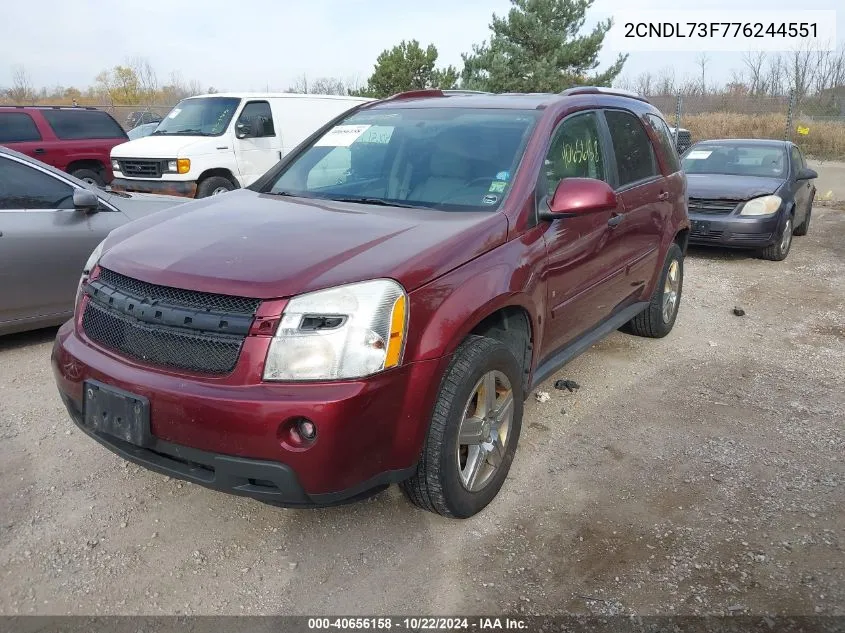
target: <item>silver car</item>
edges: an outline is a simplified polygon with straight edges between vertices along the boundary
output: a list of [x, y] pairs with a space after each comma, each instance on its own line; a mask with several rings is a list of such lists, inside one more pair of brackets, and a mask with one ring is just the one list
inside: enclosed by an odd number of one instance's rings
[[132, 220], [186, 202], [183, 198], [146, 194], [117, 194], [96, 187], [12, 150], [0, 146], [0, 335], [59, 324], [71, 317], [80, 275], [88, 257], [110, 231]]

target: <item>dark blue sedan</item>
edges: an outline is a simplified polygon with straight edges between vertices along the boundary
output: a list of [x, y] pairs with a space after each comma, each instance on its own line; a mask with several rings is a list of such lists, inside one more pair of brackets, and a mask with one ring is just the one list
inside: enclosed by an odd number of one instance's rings
[[687, 175], [690, 219], [691, 223], [690, 243], [716, 245], [726, 247], [756, 249], [764, 259], [780, 261], [786, 258], [791, 247], [793, 235], [806, 235], [810, 224], [812, 205], [816, 190], [813, 182], [818, 174], [807, 166], [799, 148], [788, 141], [726, 139], [702, 141], [690, 147], [682, 157], [682, 165]]

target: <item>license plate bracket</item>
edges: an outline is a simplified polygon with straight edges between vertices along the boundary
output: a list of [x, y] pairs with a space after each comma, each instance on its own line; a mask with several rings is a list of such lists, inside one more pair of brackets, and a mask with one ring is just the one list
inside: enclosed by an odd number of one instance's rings
[[138, 446], [150, 446], [152, 438], [150, 427], [150, 407], [148, 398], [92, 380], [84, 382], [84, 423], [87, 428], [95, 432], [106, 434]]

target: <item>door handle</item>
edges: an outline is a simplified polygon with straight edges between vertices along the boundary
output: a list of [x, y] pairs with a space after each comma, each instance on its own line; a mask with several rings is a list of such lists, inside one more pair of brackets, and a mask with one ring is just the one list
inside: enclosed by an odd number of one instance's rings
[[612, 227], [616, 227], [622, 222], [624, 218], [624, 214], [614, 214], [608, 221], [608, 226]]
[[667, 201], [669, 198], [669, 193], [667, 192], [662, 192], [658, 195], [657, 199], [660, 201]]
[[35, 155], [36, 154], [42, 154], [46, 153], [46, 150], [43, 148], [38, 148], [34, 150]]

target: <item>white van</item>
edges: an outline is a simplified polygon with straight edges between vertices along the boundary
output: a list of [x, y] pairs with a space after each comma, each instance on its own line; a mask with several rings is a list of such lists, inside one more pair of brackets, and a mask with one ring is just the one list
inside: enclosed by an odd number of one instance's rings
[[271, 168], [289, 151], [331, 119], [356, 106], [372, 99], [323, 95], [227, 93], [203, 95], [184, 99], [172, 109], [152, 134], [114, 147], [110, 153], [115, 177], [111, 184], [112, 190], [156, 193], [201, 198], [249, 185]]

